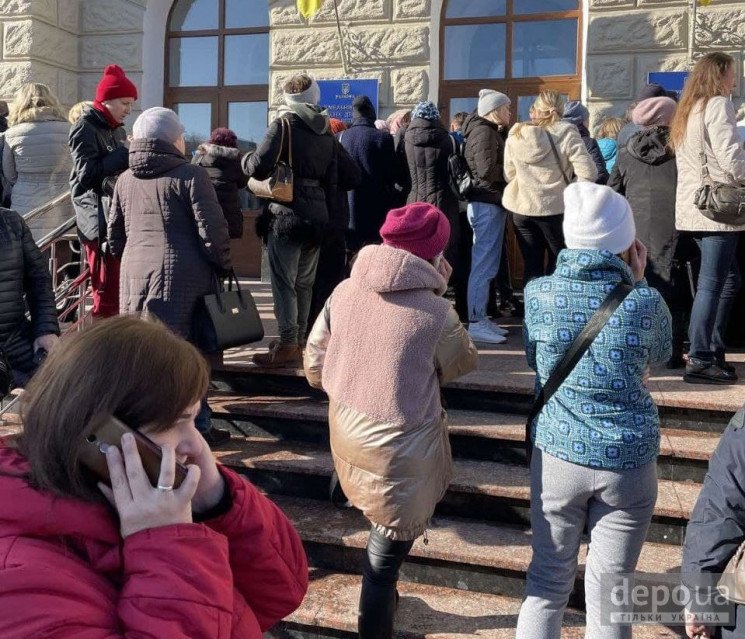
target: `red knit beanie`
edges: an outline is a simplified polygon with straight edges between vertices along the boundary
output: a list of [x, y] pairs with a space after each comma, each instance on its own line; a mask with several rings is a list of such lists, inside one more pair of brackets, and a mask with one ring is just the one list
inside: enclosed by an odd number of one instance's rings
[[448, 244], [450, 233], [450, 224], [444, 213], [432, 205], [425, 203], [416, 202], [401, 208], [390, 210], [384, 223], [379, 232], [385, 245], [405, 250], [425, 260], [431, 260], [442, 252]]
[[95, 99], [99, 103], [120, 98], [132, 98], [137, 99], [138, 95], [136, 87], [127, 77], [122, 68], [117, 65], [110, 65], [105, 68], [103, 77], [97, 87]]

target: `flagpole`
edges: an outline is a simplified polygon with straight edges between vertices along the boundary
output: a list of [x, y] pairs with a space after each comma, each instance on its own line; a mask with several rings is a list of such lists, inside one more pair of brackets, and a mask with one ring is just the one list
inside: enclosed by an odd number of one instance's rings
[[335, 12], [337, 29], [339, 46], [340, 48], [343, 69], [345, 76], [348, 75], [348, 71], [346, 55], [342, 34], [337, 1], [338, 0], [333, 0], [334, 8]]
[[689, 37], [689, 52], [688, 56], [690, 65], [692, 65], [695, 52], [696, 38], [696, 29], [698, 0], [692, 0], [691, 15], [691, 25]]

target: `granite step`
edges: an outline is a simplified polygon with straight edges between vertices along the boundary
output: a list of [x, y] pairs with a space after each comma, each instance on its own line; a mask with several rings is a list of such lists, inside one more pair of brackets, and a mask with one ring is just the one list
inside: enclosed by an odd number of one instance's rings
[[[721, 431], [734, 413], [742, 404], [739, 388], [732, 392], [732, 387], [705, 387], [671, 382], [669, 377], [661, 377], [650, 382], [650, 392], [663, 417], [682, 418], [688, 423], [704, 431]], [[442, 392], [450, 408], [528, 414], [533, 398], [533, 374], [530, 370], [513, 372], [511, 377], [500, 376], [498, 372], [481, 369], [443, 387]], [[245, 363], [227, 364], [213, 370], [212, 380], [218, 388], [248, 395], [299, 395], [317, 397], [326, 397], [322, 391], [310, 387], [301, 369], [268, 369]]]
[[[328, 402], [315, 397], [303, 396], [244, 396], [215, 391], [209, 399], [215, 417], [232, 420], [239, 429], [254, 435], [327, 444], [328, 440]], [[492, 413], [480, 411], [452, 409], [448, 411], [449, 429], [453, 455], [459, 458], [517, 464], [525, 463], [525, 417], [514, 413]], [[688, 480], [702, 482], [708, 467], [708, 462], [719, 441], [720, 434], [685, 428], [684, 420], [670, 418], [663, 422], [677, 427], [663, 427], [661, 434], [661, 450], [658, 462], [658, 474], [660, 478], [674, 480]]]
[[[396, 619], [396, 639], [509, 639], [514, 637], [521, 599], [418, 584], [401, 581], [398, 586], [400, 598]], [[280, 624], [265, 635], [268, 639], [308, 639], [335, 638], [352, 639], [357, 637], [357, 612], [361, 579], [356, 575], [333, 573], [312, 568], [308, 593], [301, 607]], [[562, 639], [584, 639], [584, 614], [570, 608], [565, 614], [562, 635]], [[635, 639], [671, 639], [684, 636], [679, 630], [657, 625], [635, 626], [634, 635]]]
[[[436, 516], [427, 531], [427, 543], [421, 536], [416, 542], [402, 570], [402, 579], [432, 585], [520, 598], [523, 594], [525, 577], [531, 557], [531, 534], [527, 529], [462, 518]], [[371, 525], [357, 509], [338, 509], [328, 502], [276, 495], [272, 499], [293, 522], [304, 542], [311, 564], [315, 567], [341, 572], [358, 572]], [[669, 545], [649, 542], [644, 545], [636, 572], [651, 573], [679, 573], [682, 550]], [[587, 548], [583, 543], [580, 555], [580, 565], [573, 604], [583, 607], [583, 581]]]
[[[333, 469], [331, 455], [327, 448], [306, 442], [277, 442], [264, 439], [235, 437], [229, 444], [215, 452], [216, 458], [247, 476], [258, 486], [268, 493], [323, 500], [327, 499], [329, 479]], [[529, 525], [529, 473], [526, 467], [499, 463], [455, 459], [455, 476], [444, 498], [437, 508], [438, 514], [514, 524], [525, 526]], [[700, 490], [700, 485], [692, 482], [660, 480], [658, 497], [648, 541], [672, 544], [681, 544], [684, 529]]]

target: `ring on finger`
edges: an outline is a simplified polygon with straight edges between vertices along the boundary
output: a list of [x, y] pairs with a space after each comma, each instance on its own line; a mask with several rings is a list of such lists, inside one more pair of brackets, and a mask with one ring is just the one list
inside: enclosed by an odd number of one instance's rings
[[173, 486], [166, 486], [159, 484], [158, 483], [157, 488], [158, 490], [166, 492], [171, 491], [173, 490]]

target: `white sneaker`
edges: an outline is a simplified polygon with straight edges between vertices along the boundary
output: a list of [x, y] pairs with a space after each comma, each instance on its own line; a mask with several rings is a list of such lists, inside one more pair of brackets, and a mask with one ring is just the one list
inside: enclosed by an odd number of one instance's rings
[[498, 325], [497, 323], [490, 320], [487, 320], [489, 324], [490, 324], [493, 331], [501, 335], [506, 336], [509, 334], [509, 330], [505, 328]]
[[492, 324], [488, 321], [482, 321], [480, 322], [471, 322], [469, 325], [468, 332], [472, 340], [475, 342], [494, 344], [500, 344], [506, 342], [506, 337], [492, 329]]

